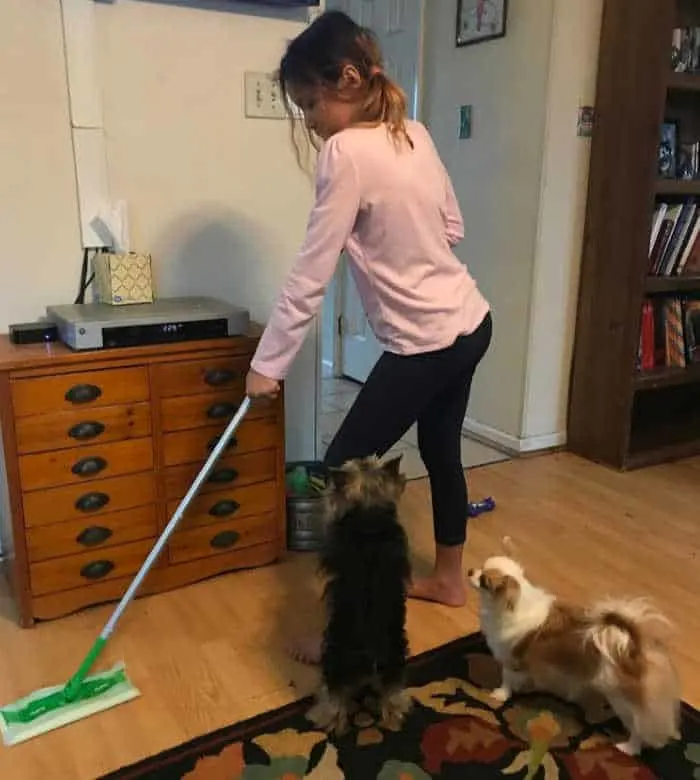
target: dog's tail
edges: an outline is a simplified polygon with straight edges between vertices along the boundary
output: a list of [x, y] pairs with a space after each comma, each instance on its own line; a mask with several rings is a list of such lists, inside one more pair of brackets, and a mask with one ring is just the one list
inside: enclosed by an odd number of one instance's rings
[[603, 657], [612, 664], [623, 667], [638, 664], [646, 647], [665, 643], [670, 629], [670, 621], [646, 599], [630, 599], [628, 600], [605, 600], [594, 605], [589, 613], [591, 624], [589, 631], [589, 637]]

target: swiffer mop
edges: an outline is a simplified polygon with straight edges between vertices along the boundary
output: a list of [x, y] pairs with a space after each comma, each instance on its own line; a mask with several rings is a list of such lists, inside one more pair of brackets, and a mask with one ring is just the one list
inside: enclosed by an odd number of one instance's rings
[[66, 684], [42, 689], [0, 709], [0, 729], [5, 745], [13, 745], [140, 696], [140, 692], [129, 680], [122, 661], [107, 671], [87, 676], [111, 635], [124, 611], [135, 596], [144, 579], [157, 559], [191, 503], [208, 477], [213, 467], [233, 436], [250, 405], [250, 400], [247, 396], [228, 425], [183, 499], [87, 655], [72, 678]]

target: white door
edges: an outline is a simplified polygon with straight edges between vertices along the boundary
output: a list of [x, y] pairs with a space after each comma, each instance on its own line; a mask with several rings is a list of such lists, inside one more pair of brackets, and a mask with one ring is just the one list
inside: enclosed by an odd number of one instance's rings
[[[372, 30], [376, 34], [384, 56], [385, 68], [388, 74], [402, 86], [408, 98], [409, 117], [417, 118], [419, 114], [422, 59], [423, 0], [326, 0], [326, 9], [344, 11], [359, 24]], [[368, 323], [346, 257], [339, 266], [341, 317], [340, 373], [359, 382], [365, 382], [382, 351]]]

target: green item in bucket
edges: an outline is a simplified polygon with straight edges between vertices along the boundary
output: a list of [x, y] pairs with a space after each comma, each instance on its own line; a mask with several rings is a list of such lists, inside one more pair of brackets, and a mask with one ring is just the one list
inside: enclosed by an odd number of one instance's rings
[[292, 496], [299, 497], [308, 497], [320, 494], [325, 488], [325, 482], [317, 475], [310, 474], [308, 469], [302, 465], [298, 465], [286, 473], [286, 486], [288, 491]]

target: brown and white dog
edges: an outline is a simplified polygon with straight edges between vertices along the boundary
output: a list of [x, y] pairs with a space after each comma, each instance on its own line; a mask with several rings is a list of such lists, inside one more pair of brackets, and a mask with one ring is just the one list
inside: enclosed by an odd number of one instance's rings
[[661, 748], [671, 740], [679, 738], [680, 702], [679, 683], [666, 640], [669, 622], [644, 599], [602, 601], [585, 608], [566, 603], [530, 582], [517, 562], [505, 555], [488, 558], [481, 569], [469, 570], [469, 582], [480, 594], [481, 630], [494, 656], [502, 666], [502, 686], [492, 694], [503, 702], [515, 692], [536, 691], [550, 693], [570, 701], [581, 701], [592, 694], [604, 696], [629, 733], [629, 741], [617, 746], [626, 753], [637, 754], [644, 747]]

